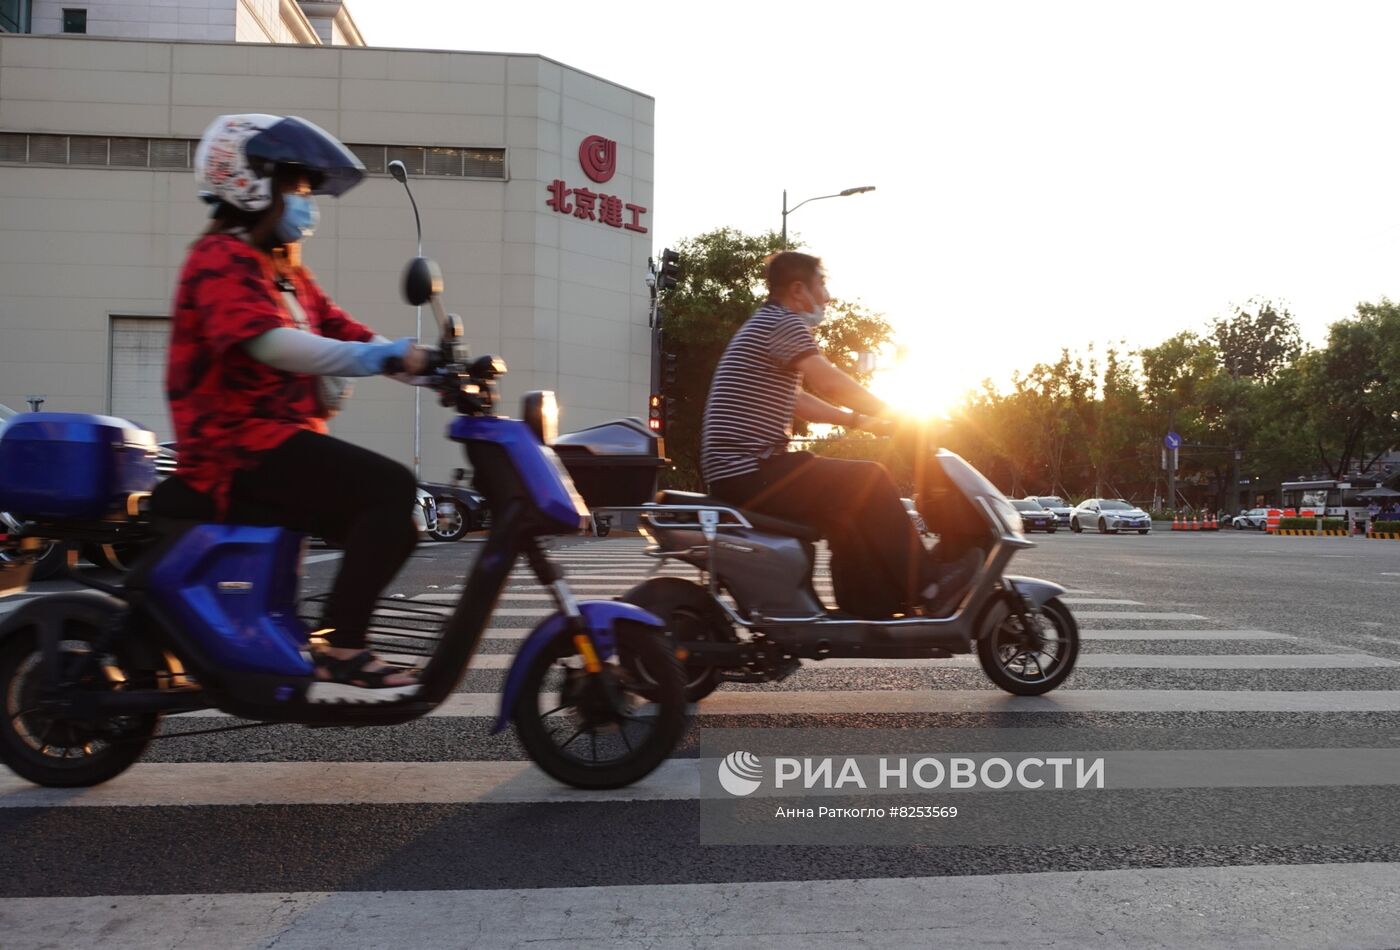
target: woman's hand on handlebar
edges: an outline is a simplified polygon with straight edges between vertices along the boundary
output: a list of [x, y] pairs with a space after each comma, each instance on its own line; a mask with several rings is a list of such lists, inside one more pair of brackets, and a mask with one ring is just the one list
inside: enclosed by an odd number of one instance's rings
[[405, 349], [402, 356], [392, 356], [385, 360], [382, 370], [383, 374], [397, 378], [407, 382], [413, 382], [415, 377], [419, 377], [429, 372], [434, 364], [435, 351], [430, 348], [412, 344]]
[[418, 345], [413, 345], [404, 357], [404, 371], [410, 375], [421, 375], [431, 368], [435, 351], [431, 348]]

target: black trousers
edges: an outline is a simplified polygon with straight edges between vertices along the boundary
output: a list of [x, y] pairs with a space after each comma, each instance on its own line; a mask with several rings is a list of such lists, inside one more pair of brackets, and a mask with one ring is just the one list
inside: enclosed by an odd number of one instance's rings
[[921, 602], [920, 591], [935, 578], [935, 570], [887, 469], [880, 463], [819, 457], [806, 452], [788, 452], [760, 461], [759, 472], [711, 482], [710, 494], [737, 506], [818, 527], [828, 540], [832, 553], [833, 588], [838, 605], [845, 611], [865, 618], [880, 618], [904, 611]]
[[319, 536], [344, 547], [344, 557], [327, 602], [322, 624], [334, 630], [326, 639], [335, 648], [363, 647], [373, 604], [410, 555], [418, 539], [411, 512], [416, 500], [416, 483], [412, 472], [401, 464], [360, 447], [316, 432], [302, 431], [266, 454], [258, 467], [236, 474], [231, 485], [229, 519], [230, 523], [273, 524]]

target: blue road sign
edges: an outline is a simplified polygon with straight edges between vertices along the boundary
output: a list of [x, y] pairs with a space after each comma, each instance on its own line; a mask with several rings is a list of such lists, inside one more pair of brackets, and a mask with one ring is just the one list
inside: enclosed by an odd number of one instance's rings
[[1181, 437], [1176, 432], [1168, 432], [1163, 440], [1164, 445], [1170, 449], [1176, 449], [1180, 447], [1182, 443]]

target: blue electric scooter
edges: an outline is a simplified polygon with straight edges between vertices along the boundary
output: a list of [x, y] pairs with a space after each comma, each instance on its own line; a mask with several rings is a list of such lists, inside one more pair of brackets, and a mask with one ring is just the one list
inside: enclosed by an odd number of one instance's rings
[[[158, 526], [161, 537], [119, 587], [80, 577], [95, 591], [56, 594], [28, 601], [0, 622], [0, 760], [24, 778], [47, 787], [87, 786], [109, 780], [134, 763], [154, 736], [162, 714], [214, 709], [259, 724], [293, 723], [311, 726], [383, 726], [417, 719], [449, 699], [465, 672], [515, 563], [523, 555], [539, 582], [553, 594], [558, 610], [530, 632], [508, 671], [493, 732], [512, 722], [527, 753], [548, 775], [580, 788], [615, 788], [645, 777], [671, 753], [687, 727], [684, 671], [654, 616], [625, 602], [577, 601], [540, 543], [544, 537], [575, 534], [589, 525], [589, 512], [549, 444], [556, 424], [552, 393], [527, 395], [524, 421], [498, 417], [496, 380], [506, 369], [500, 359], [467, 357], [460, 318], [443, 312], [438, 268], [421, 256], [410, 263], [404, 291], [410, 305], [431, 304], [442, 333], [432, 370], [420, 380], [458, 413], [447, 434], [465, 446], [477, 487], [490, 503], [492, 526], [451, 616], [445, 621], [402, 599], [380, 602], [373, 631], [379, 650], [427, 655], [418, 688], [390, 700], [356, 702], [324, 694], [308, 654], [310, 633], [295, 603], [302, 536], [282, 528], [169, 520]], [[121, 420], [78, 414], [34, 413], [13, 418], [0, 439], [0, 509], [23, 514], [26, 534], [0, 537], [21, 567], [35, 537], [112, 545], [154, 530], [138, 501], [154, 482], [154, 436]]]

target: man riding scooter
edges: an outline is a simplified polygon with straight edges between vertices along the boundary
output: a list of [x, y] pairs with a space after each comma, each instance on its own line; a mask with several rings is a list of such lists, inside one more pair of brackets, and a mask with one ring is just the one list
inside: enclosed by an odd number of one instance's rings
[[770, 297], [734, 335], [718, 365], [706, 405], [702, 435], [701, 467], [711, 495], [748, 510], [817, 527], [831, 544], [833, 588], [838, 605], [847, 614], [872, 619], [903, 615], [943, 616], [951, 609], [977, 568], [977, 554], [968, 552], [957, 562], [945, 563], [925, 550], [887, 469], [876, 462], [827, 458], [789, 449], [793, 418], [888, 434], [893, 428], [886, 405], [822, 356], [812, 330], [823, 321], [829, 297], [820, 258], [786, 250], [768, 258], [765, 277]]

